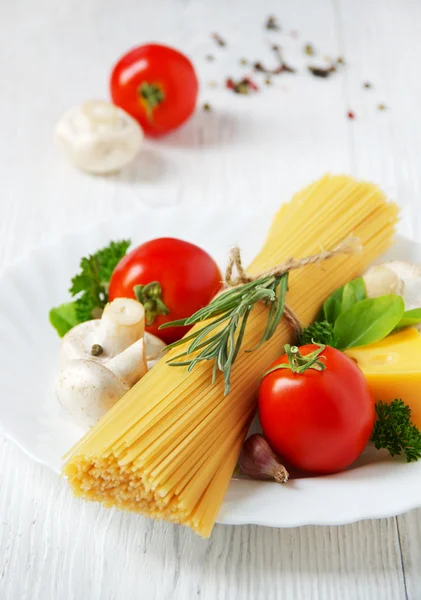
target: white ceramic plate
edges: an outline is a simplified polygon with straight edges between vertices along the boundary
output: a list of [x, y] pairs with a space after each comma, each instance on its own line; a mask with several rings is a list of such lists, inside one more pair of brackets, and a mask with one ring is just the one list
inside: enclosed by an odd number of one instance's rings
[[[63, 455], [85, 432], [71, 422], [54, 397], [53, 383], [57, 370], [58, 339], [48, 320], [49, 308], [68, 300], [67, 292], [71, 276], [75, 274], [81, 257], [109, 243], [111, 239], [129, 238], [136, 244], [163, 235], [179, 237], [201, 245], [223, 266], [230, 246], [234, 243], [240, 244], [246, 262], [256, 253], [262, 242], [271, 218], [270, 211], [243, 211], [239, 213], [233, 209], [218, 210], [211, 207], [193, 215], [188, 209], [173, 209], [137, 213], [129, 218], [99, 225], [94, 229], [65, 237], [57, 244], [36, 249], [25, 259], [5, 270], [0, 278], [0, 374], [3, 392], [0, 396], [0, 426], [21, 448], [36, 460], [59, 472]], [[232, 480], [218, 520], [227, 524], [241, 524], [250, 523], [281, 527], [311, 524], [340, 524], [366, 518], [391, 516], [421, 505], [421, 462], [408, 464], [401, 460], [392, 460], [369, 448], [354, 467], [345, 472], [331, 476], [296, 479], [282, 487], [275, 483], [258, 482], [241, 479]], [[400, 238], [389, 256], [421, 263], [421, 245]]]

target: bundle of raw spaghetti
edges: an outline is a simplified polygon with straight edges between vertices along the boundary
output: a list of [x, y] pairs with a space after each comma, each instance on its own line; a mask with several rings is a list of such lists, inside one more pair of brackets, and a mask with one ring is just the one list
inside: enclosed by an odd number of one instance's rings
[[[293, 339], [290, 324], [283, 318], [271, 339], [252, 352], [244, 352], [258, 345], [268, 320], [268, 308], [260, 301], [250, 313], [241, 348], [232, 369], [230, 393], [224, 396], [224, 378], [220, 372], [212, 385], [213, 362], [201, 361], [189, 372], [186, 367], [170, 367], [167, 360], [162, 360], [67, 454], [64, 472], [74, 492], [86, 499], [186, 525], [203, 536], [208, 536], [213, 527], [256, 405], [256, 392], [261, 374], [282, 351], [283, 345]], [[387, 202], [379, 187], [344, 176], [325, 176], [296, 195], [289, 204], [283, 205], [275, 217], [263, 248], [246, 271], [253, 276], [293, 257], [297, 259], [333, 248], [351, 235], [359, 238], [363, 249], [359, 253], [337, 255], [320, 264], [310, 264], [290, 272], [287, 302], [304, 326], [313, 320], [323, 301], [331, 292], [359, 274], [391, 244], [397, 218], [397, 205]], [[180, 353], [178, 348], [171, 351], [168, 359]]]

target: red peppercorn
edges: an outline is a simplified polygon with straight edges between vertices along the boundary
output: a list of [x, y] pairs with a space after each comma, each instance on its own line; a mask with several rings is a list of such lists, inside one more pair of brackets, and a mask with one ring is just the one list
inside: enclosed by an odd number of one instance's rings
[[352, 120], [353, 119], [355, 118], [355, 113], [351, 111], [350, 110], [347, 114], [347, 117]]

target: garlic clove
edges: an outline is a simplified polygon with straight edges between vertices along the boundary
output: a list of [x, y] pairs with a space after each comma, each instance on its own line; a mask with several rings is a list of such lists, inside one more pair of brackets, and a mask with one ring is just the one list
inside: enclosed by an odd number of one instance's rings
[[242, 472], [247, 475], [252, 479], [263, 480], [273, 480], [279, 483], [286, 483], [289, 478], [289, 474], [285, 467], [279, 462], [275, 454], [263, 436], [259, 434], [253, 434], [244, 442], [239, 459], [239, 466]]
[[56, 137], [60, 145], [69, 159], [77, 168], [93, 174], [106, 174], [117, 172], [132, 161], [137, 154], [143, 142], [144, 134], [138, 122], [120, 108], [101, 100], [90, 100], [81, 105], [69, 109], [57, 123], [55, 131]]

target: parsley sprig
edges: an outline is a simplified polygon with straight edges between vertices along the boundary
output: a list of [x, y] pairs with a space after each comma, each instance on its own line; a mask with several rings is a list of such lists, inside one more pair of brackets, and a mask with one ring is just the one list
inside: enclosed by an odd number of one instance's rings
[[411, 408], [400, 399], [396, 399], [389, 404], [379, 401], [376, 405], [376, 409], [377, 419], [373, 429], [371, 440], [377, 449], [386, 448], [391, 456], [399, 455], [403, 453], [405, 455], [407, 462], [416, 461], [421, 458], [421, 433], [417, 427], [411, 422]]
[[303, 329], [300, 340], [301, 345], [317, 343], [318, 344], [323, 344], [328, 346], [335, 347], [337, 342], [334, 332], [332, 324], [325, 320], [323, 321], [317, 321]]
[[77, 324], [99, 317], [108, 300], [108, 286], [113, 272], [118, 263], [125, 255], [131, 243], [129, 239], [113, 242], [89, 256], [81, 259], [79, 273], [73, 277], [70, 293], [76, 300], [52, 309], [49, 316], [51, 324], [55, 327], [61, 337]]

